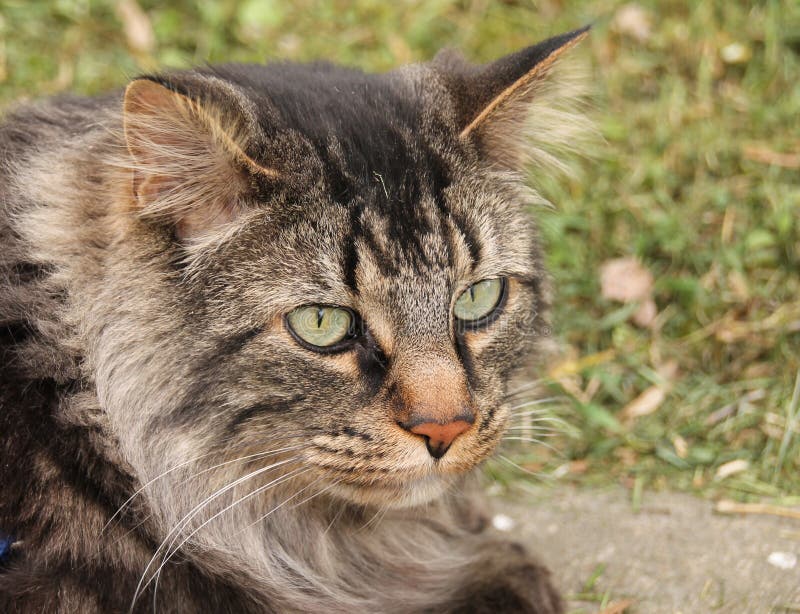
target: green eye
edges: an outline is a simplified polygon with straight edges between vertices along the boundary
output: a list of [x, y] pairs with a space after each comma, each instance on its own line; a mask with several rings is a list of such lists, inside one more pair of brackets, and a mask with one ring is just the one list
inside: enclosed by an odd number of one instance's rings
[[483, 280], [472, 285], [459, 296], [454, 305], [454, 316], [462, 322], [482, 324], [481, 320], [490, 316], [494, 313], [504, 298], [506, 281], [503, 277]]
[[295, 337], [308, 345], [324, 349], [329, 348], [353, 336], [354, 315], [346, 308], [318, 305], [310, 305], [297, 308], [292, 311], [286, 316], [288, 327]]

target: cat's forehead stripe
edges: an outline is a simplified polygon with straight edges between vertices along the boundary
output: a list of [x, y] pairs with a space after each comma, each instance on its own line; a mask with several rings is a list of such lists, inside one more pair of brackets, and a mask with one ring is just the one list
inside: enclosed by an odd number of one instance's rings
[[388, 276], [398, 275], [400, 262], [407, 262], [417, 267], [452, 267], [454, 239], [452, 233], [459, 232], [473, 260], [480, 257], [480, 245], [475, 231], [464, 216], [456, 212], [445, 196], [453, 172], [432, 146], [404, 128], [393, 131], [394, 138], [389, 144], [390, 152], [352, 152], [353, 144], [336, 143], [333, 156], [329, 145], [324, 165], [329, 192], [349, 209], [349, 235], [342, 243], [342, 263], [345, 282], [355, 295], [359, 290], [356, 272], [364, 252], [377, 263], [382, 274]]

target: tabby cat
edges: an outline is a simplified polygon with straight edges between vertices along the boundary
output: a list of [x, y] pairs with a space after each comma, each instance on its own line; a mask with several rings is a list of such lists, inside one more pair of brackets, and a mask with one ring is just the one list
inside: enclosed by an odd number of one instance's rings
[[8, 112], [0, 131], [0, 537], [10, 543], [0, 562], [0, 612], [503, 612], [558, 613], [563, 607], [546, 571], [520, 546], [488, 531], [469, 474], [493, 452], [509, 420], [508, 380], [545, 331], [548, 294], [535, 227], [527, 215], [536, 194], [523, 182], [524, 172], [560, 164], [552, 151], [571, 147], [584, 120], [566, 109], [574, 94], [553, 71], [560, 56], [586, 36], [586, 28], [553, 38], [486, 65], [472, 65], [453, 53], [384, 74], [369, 74], [324, 63], [217, 66], [136, 78], [122, 91], [95, 98], [62, 97]]

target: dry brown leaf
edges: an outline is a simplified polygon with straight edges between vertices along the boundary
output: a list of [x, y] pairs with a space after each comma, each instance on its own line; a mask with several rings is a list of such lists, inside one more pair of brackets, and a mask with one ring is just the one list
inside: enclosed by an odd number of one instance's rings
[[600, 614], [622, 614], [635, 603], [632, 599], [624, 599], [624, 600], [612, 602], [605, 608], [598, 613]]
[[688, 444], [684, 438], [677, 434], [673, 439], [672, 443], [675, 450], [677, 456], [682, 459], [686, 459], [688, 457], [689, 449]]
[[702, 488], [706, 484], [705, 476], [702, 469], [698, 468], [695, 473], [692, 479], [692, 486], [698, 489]]
[[774, 151], [765, 146], [754, 144], [750, 144], [742, 146], [742, 153], [745, 158], [757, 162], [793, 169], [800, 168], [800, 153], [782, 153]]
[[[6, 42], [4, 37], [0, 37], [0, 83], [6, 80], [8, 76]], [[0, 17], [0, 32], [5, 31], [5, 23], [1, 14]]]
[[388, 46], [394, 58], [395, 63], [400, 64], [408, 64], [414, 62], [414, 53], [406, 41], [405, 38], [397, 34], [390, 33], [388, 37]]
[[800, 509], [779, 506], [759, 503], [740, 503], [730, 500], [720, 500], [716, 505], [714, 511], [723, 514], [748, 514], [771, 515], [796, 519], [800, 520]]
[[753, 346], [759, 345], [763, 346], [772, 345], [772, 341], [766, 333], [778, 332], [783, 333], [788, 330], [793, 330], [800, 318], [800, 302], [781, 305], [765, 318], [739, 320], [734, 313], [730, 312], [717, 321], [704, 328], [713, 332], [716, 339], [724, 343], [733, 343], [745, 340]]
[[589, 462], [585, 459], [577, 459], [569, 462], [569, 474], [585, 474], [589, 467]]
[[120, 0], [116, 5], [117, 15], [122, 24], [127, 44], [134, 53], [149, 54], [155, 48], [155, 35], [150, 21], [147, 15], [135, 0]]
[[632, 315], [633, 322], [641, 328], [652, 328], [658, 313], [656, 304], [651, 297], [641, 304], [637, 311]]
[[619, 447], [614, 450], [614, 455], [624, 467], [632, 467], [639, 461], [639, 455], [636, 451], [626, 447]]
[[725, 210], [721, 227], [720, 234], [722, 243], [728, 245], [731, 241], [736, 221], [736, 209], [730, 207]]
[[650, 299], [653, 285], [653, 275], [636, 258], [627, 257], [607, 261], [601, 267], [600, 271], [601, 293], [604, 298], [624, 302], [644, 301]]
[[727, 279], [728, 284], [737, 300], [742, 303], [746, 303], [750, 299], [751, 295], [748, 282], [745, 276], [739, 271], [733, 270], [728, 273]]
[[554, 379], [558, 379], [579, 373], [589, 367], [604, 363], [612, 360], [615, 356], [615, 350], [611, 349], [597, 353], [588, 355], [574, 359], [567, 359], [557, 364], [549, 371], [548, 376]]
[[662, 386], [651, 386], [629, 403], [622, 409], [621, 415], [623, 419], [633, 419], [651, 414], [657, 410], [666, 398], [666, 393]]
[[678, 373], [679, 369], [679, 363], [675, 360], [669, 360], [669, 361], [659, 364], [656, 370], [659, 375], [664, 379], [669, 381], [675, 379]]
[[650, 38], [652, 30], [652, 19], [649, 13], [641, 6], [635, 3], [631, 3], [623, 6], [617, 11], [613, 19], [612, 25], [615, 30], [620, 33], [629, 36], [640, 43], [644, 43]]
[[716, 480], [722, 480], [735, 474], [740, 473], [749, 469], [750, 465], [748, 461], [743, 459], [738, 459], [736, 460], [730, 461], [719, 466], [716, 471], [714, 478]]

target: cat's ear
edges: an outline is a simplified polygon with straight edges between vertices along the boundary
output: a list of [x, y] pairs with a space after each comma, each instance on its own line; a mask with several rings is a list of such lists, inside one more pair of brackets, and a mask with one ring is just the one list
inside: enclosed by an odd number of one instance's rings
[[554, 37], [485, 65], [470, 65], [459, 55], [447, 50], [437, 55], [432, 65], [442, 76], [454, 102], [461, 139], [474, 142], [483, 156], [500, 167], [521, 170], [531, 161], [564, 168], [558, 153], [564, 149], [574, 149], [577, 136], [586, 132], [589, 122], [583, 115], [574, 111], [575, 103], [583, 97], [585, 86], [567, 74], [554, 74], [554, 69], [563, 55], [588, 35], [588, 27]]
[[[276, 170], [260, 165], [245, 153], [246, 140], [252, 131], [242, 107], [237, 101], [234, 93], [205, 77], [177, 84], [148, 78], [135, 79], [128, 85], [124, 98], [124, 135], [132, 163], [132, 190], [137, 210], [146, 217], [164, 220], [174, 225], [176, 235], [183, 239], [197, 237], [230, 222], [240, 214], [254, 176], [268, 182], [280, 178]], [[215, 87], [222, 90], [211, 95]]]

